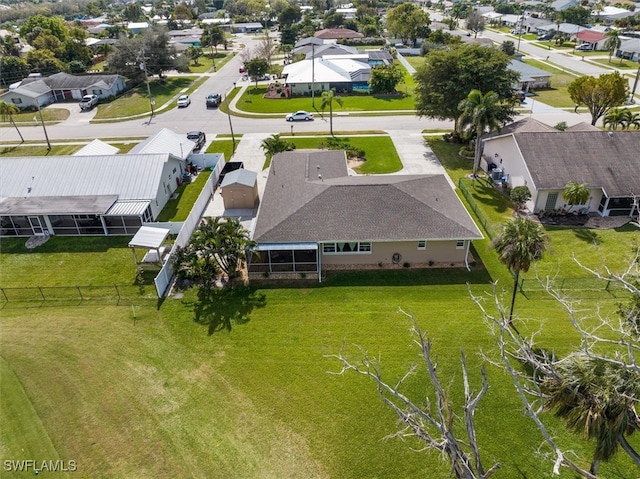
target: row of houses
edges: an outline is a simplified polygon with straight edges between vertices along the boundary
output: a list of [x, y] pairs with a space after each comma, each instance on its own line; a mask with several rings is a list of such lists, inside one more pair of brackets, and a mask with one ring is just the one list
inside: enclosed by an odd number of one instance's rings
[[[377, 268], [408, 263], [413, 266], [439, 264], [469, 267], [471, 260], [470, 245], [483, 236], [444, 175], [355, 175], [348, 167], [345, 151], [303, 150], [277, 154], [272, 161], [251, 234], [257, 246], [249, 262], [249, 274], [289, 274], [322, 275], [322, 270], [354, 266]], [[5, 236], [62, 235], [133, 235], [143, 226], [152, 224], [183, 178], [187, 163], [197, 161], [217, 173], [224, 162], [222, 155], [179, 155], [170, 132], [163, 131], [125, 155], [85, 151], [86, 156], [0, 158], [0, 235]], [[569, 208], [561, 193], [570, 180], [587, 184], [591, 194], [585, 205], [576, 205], [579, 211], [603, 217], [612, 216], [636, 217], [639, 213], [640, 185], [640, 131], [604, 132], [582, 123], [561, 132], [528, 117], [512, 124], [483, 140], [482, 166], [498, 181], [513, 186], [527, 185], [533, 195], [527, 206], [532, 213]], [[256, 174], [240, 170], [223, 182], [226, 207], [252, 207], [257, 203]], [[189, 150], [188, 140], [179, 139], [185, 147]]]

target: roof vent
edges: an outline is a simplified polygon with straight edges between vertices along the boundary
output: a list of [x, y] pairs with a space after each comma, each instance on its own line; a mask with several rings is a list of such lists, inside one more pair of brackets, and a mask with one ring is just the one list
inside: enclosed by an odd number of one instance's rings
[[612, 139], [613, 137], [613, 133], [614, 132], [610, 131], [608, 132], [607, 133], [609, 138]]

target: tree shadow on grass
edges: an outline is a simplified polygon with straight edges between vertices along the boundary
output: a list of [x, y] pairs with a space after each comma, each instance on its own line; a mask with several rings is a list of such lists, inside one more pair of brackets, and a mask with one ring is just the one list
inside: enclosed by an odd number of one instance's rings
[[574, 228], [573, 231], [576, 238], [584, 241], [590, 244], [598, 244], [599, 240], [598, 233], [593, 230], [585, 228]]
[[482, 204], [492, 208], [499, 213], [503, 213], [509, 209], [510, 205], [510, 200], [499, 192], [492, 186], [483, 181], [476, 181], [471, 188], [467, 188], [475, 200]]
[[254, 308], [263, 308], [266, 304], [266, 296], [262, 293], [258, 293], [256, 289], [248, 286], [240, 286], [236, 287], [226, 287], [213, 290], [201, 289], [198, 293], [198, 300], [193, 305], [195, 323], [208, 326], [208, 336], [223, 330], [231, 331], [233, 322], [237, 325], [245, 324], [250, 321], [250, 315]]

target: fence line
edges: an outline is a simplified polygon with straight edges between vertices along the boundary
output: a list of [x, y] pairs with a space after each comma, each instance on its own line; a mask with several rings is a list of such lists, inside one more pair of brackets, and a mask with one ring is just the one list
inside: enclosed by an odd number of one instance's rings
[[182, 225], [170, 252], [166, 257], [163, 265], [161, 269], [154, 279], [157, 294], [159, 298], [164, 296], [174, 275], [173, 264], [174, 257], [178, 248], [184, 247], [188, 244], [194, 230], [198, 227], [201, 218], [214, 193], [215, 186], [224, 162], [218, 161], [214, 170], [207, 180], [188, 216]]
[[492, 225], [484, 215], [481, 209], [477, 204], [476, 200], [468, 190], [466, 186], [461, 177], [458, 182], [458, 187], [462, 193], [466, 200], [469, 206], [472, 210], [476, 216], [481, 225], [488, 235], [490, 239], [494, 239], [496, 237], [496, 233]]
[[84, 285], [68, 286], [59, 286], [9, 287], [0, 287], [0, 303], [40, 302], [51, 301], [75, 301], [80, 302], [105, 301], [118, 303], [129, 300], [148, 299], [156, 299], [156, 295], [151, 293], [142, 285], [115, 285], [95, 286]]

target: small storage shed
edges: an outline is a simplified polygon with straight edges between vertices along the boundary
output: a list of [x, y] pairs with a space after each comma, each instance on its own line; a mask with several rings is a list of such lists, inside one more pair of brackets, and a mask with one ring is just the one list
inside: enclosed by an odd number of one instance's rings
[[226, 174], [221, 185], [221, 192], [223, 199], [225, 209], [253, 209], [257, 206], [258, 202], [257, 173], [253, 171], [242, 169], [237, 169]]

